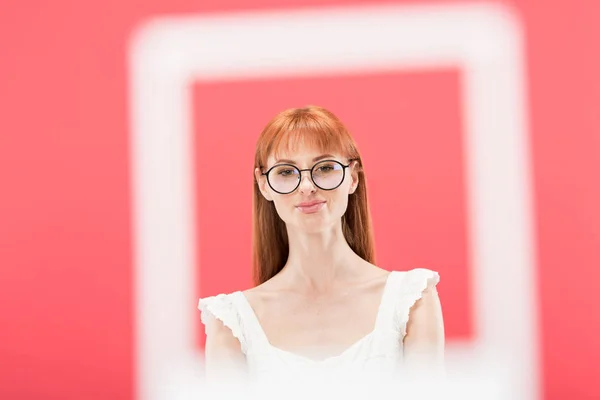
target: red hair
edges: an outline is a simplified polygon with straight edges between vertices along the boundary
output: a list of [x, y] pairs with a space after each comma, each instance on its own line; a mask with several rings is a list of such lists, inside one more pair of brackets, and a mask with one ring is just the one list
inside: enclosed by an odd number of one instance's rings
[[[366, 184], [361, 158], [354, 140], [342, 122], [331, 112], [323, 108], [315, 106], [289, 109], [278, 114], [266, 125], [257, 141], [255, 155], [255, 167], [264, 172], [268, 157], [273, 154], [276, 158], [279, 152], [292, 150], [300, 140], [309, 146], [313, 146], [323, 152], [339, 153], [351, 160], [357, 161], [359, 184], [354, 193], [349, 196], [347, 209], [342, 219], [342, 228], [345, 239], [355, 253], [368, 262], [374, 263], [374, 244], [371, 219], [368, 205]], [[253, 203], [253, 277], [256, 285], [263, 283], [277, 274], [284, 266], [288, 258], [289, 248], [286, 226], [277, 213], [274, 204], [263, 197], [255, 177]]]

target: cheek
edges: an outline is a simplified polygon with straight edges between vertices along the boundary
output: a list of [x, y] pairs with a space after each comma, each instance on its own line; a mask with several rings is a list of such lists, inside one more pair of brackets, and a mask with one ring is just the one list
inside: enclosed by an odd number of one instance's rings
[[339, 205], [340, 207], [341, 214], [343, 214], [346, 212], [348, 204], [348, 197], [346, 194], [342, 200], [341, 200]]
[[328, 200], [328, 204], [329, 206], [330, 212], [336, 215], [341, 217], [345, 212], [347, 208], [348, 202], [347, 188], [340, 187], [335, 196], [331, 196]]
[[290, 214], [293, 210], [294, 206], [293, 205], [293, 201], [285, 195], [274, 194], [273, 197], [273, 203], [278, 214], [285, 222], [286, 216]]

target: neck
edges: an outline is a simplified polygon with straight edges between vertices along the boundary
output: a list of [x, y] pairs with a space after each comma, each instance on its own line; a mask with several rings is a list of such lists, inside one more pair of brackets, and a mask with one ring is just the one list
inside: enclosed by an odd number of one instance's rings
[[329, 291], [340, 278], [349, 278], [355, 273], [361, 260], [359, 256], [355, 254], [346, 241], [340, 223], [328, 230], [314, 233], [300, 232], [288, 227], [289, 253], [287, 262], [281, 274], [296, 288], [302, 288], [308, 291], [321, 293]]

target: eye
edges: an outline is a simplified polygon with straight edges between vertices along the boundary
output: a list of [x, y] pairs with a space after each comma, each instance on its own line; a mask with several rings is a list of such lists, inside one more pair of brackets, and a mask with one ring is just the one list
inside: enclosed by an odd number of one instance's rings
[[325, 174], [333, 171], [337, 169], [338, 169], [336, 164], [329, 162], [325, 162], [327, 163], [319, 164], [318, 166], [316, 170], [317, 170], [317, 172]]
[[281, 168], [277, 170], [277, 175], [285, 177], [287, 177], [295, 174], [295, 170], [292, 168]]

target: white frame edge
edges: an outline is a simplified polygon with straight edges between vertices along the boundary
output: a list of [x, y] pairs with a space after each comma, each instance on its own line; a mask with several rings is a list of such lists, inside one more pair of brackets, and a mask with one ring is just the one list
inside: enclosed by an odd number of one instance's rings
[[512, 13], [500, 5], [459, 5], [345, 7], [156, 18], [135, 31], [130, 48], [130, 63], [132, 203], [134, 242], [137, 394], [144, 400], [165, 398], [163, 384], [200, 367], [190, 309], [195, 306], [194, 289], [196, 260], [194, 250], [194, 194], [191, 146], [192, 122], [190, 87], [195, 80], [263, 79], [278, 76], [310, 76], [351, 72], [456, 67], [462, 71], [468, 207], [471, 250], [476, 341], [465, 345], [481, 354], [510, 354], [510, 363], [519, 379], [516, 395], [523, 399], [537, 399], [539, 386], [535, 273], [530, 174], [524, 83], [524, 66], [521, 30]]

